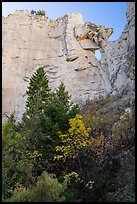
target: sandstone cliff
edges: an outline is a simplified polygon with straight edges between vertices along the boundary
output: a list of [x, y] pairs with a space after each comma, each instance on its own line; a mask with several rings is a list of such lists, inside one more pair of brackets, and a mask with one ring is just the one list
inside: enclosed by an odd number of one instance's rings
[[[84, 23], [80, 13], [76, 13], [68, 14], [56, 20], [52, 20], [45, 16], [35, 15], [31, 15], [27, 10], [19, 11], [2, 18], [2, 89], [2, 97], [3, 121], [5, 118], [5, 114], [10, 115], [14, 110], [19, 120], [24, 111], [26, 98], [26, 91], [29, 81], [29, 79], [39, 66], [44, 66], [52, 89], [56, 89], [62, 80], [71, 96], [73, 102], [84, 103], [88, 99], [92, 99], [96, 97], [103, 96], [120, 90], [131, 83], [128, 74], [131, 67], [126, 58], [127, 53], [131, 51], [130, 47], [134, 46], [134, 21], [134, 3], [132, 2], [128, 4], [127, 15], [127, 24], [120, 38], [114, 42], [108, 42], [108, 38], [112, 34], [113, 29], [102, 26], [98, 26], [91, 22]], [[95, 56], [95, 50], [99, 50], [101, 51], [102, 55], [101, 61], [98, 61]]]

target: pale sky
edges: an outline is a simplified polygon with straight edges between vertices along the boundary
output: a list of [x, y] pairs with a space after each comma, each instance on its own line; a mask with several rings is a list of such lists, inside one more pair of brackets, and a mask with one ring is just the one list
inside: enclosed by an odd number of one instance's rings
[[113, 28], [114, 32], [113, 33], [108, 40], [113, 41], [117, 40], [120, 36], [126, 24], [126, 14], [127, 2], [2, 2], [2, 14], [3, 16], [7, 16], [8, 14], [12, 13], [16, 10], [21, 10], [25, 9], [29, 10], [29, 11], [33, 9], [37, 11], [40, 10], [44, 10], [46, 11], [46, 15], [51, 19], [56, 19], [63, 16], [68, 13], [76, 12], [80, 12], [82, 14], [84, 22], [92, 22], [96, 24], [97, 25], [105, 25], [110, 28]]

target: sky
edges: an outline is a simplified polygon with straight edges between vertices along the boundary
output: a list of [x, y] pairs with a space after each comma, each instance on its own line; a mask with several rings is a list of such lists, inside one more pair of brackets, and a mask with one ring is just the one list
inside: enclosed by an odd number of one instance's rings
[[123, 30], [126, 23], [126, 16], [127, 2], [2, 2], [2, 14], [3, 16], [7, 16], [8, 14], [12, 13], [16, 10], [21, 10], [26, 9], [30, 11], [32, 9], [37, 11], [40, 10], [45, 10], [46, 12], [46, 16], [47, 16], [51, 19], [56, 19], [63, 16], [68, 13], [76, 12], [80, 12], [82, 14], [84, 22], [92, 22], [96, 24], [97, 25], [105, 25], [110, 28], [113, 28], [113, 33], [108, 40], [113, 41], [117, 40], [120, 36]]

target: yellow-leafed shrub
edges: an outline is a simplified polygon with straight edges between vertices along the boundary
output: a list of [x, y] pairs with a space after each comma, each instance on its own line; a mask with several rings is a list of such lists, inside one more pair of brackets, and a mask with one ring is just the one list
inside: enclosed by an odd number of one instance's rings
[[90, 146], [91, 142], [90, 137], [89, 139], [89, 134], [90, 128], [86, 128], [82, 120], [82, 116], [79, 114], [77, 114], [75, 118], [69, 120], [70, 127], [67, 134], [64, 134], [60, 133], [59, 136], [62, 142], [62, 145], [58, 146], [56, 146], [56, 152], [59, 152], [60, 154], [61, 155], [56, 155], [55, 154], [54, 159], [60, 160], [61, 158], [64, 162], [69, 156], [69, 158], [73, 157], [72, 158], [78, 157], [77, 156], [79, 152], [82, 148]]

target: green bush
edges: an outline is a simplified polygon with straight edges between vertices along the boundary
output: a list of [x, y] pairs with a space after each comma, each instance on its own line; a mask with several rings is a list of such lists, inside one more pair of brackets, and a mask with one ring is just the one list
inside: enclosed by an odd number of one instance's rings
[[46, 14], [47, 13], [43, 10], [39, 10], [36, 14], [37, 15], [45, 16]]
[[10, 180], [7, 175], [7, 170], [3, 168], [2, 171], [2, 200], [6, 199], [6, 198], [10, 197]]
[[48, 173], [44, 171], [40, 177], [38, 177], [38, 182], [37, 180], [36, 186], [32, 186], [28, 188], [24, 188], [17, 194], [9, 199], [4, 200], [7, 202], [53, 202], [60, 202], [64, 200], [64, 199], [63, 195], [62, 195], [66, 188], [66, 184], [65, 182], [61, 184], [61, 182], [60, 184], [54, 174], [48, 174]]

